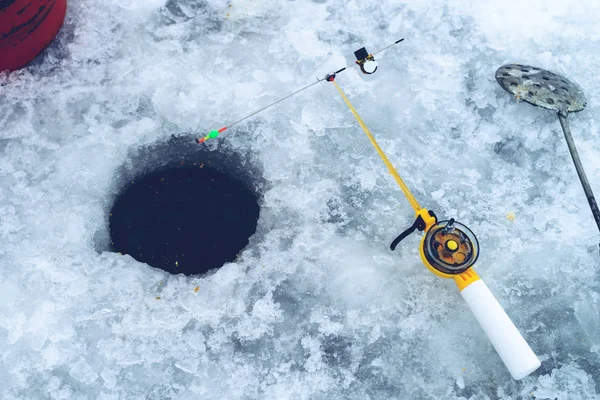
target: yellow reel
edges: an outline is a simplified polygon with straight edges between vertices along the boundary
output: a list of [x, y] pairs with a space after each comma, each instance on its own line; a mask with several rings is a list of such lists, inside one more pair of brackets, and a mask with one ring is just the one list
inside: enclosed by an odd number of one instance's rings
[[433, 225], [422, 238], [420, 248], [420, 254], [423, 262], [431, 272], [441, 277], [448, 278], [452, 278], [468, 270], [477, 260], [479, 253], [479, 246], [477, 238], [469, 228], [462, 224], [451, 219], [446, 221], [440, 221]]

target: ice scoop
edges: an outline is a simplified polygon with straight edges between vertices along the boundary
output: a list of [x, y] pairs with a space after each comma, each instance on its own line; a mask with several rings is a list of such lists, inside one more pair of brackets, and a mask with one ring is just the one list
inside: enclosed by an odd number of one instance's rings
[[501, 67], [497, 70], [495, 76], [498, 83], [518, 100], [522, 100], [532, 105], [556, 112], [559, 120], [574, 164], [597, 226], [600, 232], [600, 211], [577, 151], [567, 120], [568, 114], [582, 111], [586, 106], [587, 102], [581, 87], [562, 76], [546, 70], [526, 65], [516, 64], [509, 64]]

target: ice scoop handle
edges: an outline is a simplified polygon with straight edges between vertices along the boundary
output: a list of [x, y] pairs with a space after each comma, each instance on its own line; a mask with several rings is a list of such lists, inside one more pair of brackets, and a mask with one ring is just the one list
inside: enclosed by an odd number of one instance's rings
[[541, 363], [521, 334], [487, 286], [471, 269], [454, 278], [464, 299], [502, 360], [515, 380], [522, 379], [540, 367]]

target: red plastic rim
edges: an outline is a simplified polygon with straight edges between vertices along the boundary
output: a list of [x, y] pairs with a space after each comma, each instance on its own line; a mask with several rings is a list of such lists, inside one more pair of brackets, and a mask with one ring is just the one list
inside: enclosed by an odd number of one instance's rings
[[66, 12], [67, 0], [0, 0], [0, 71], [13, 70], [24, 67], [30, 62], [43, 50], [48, 46], [55, 37], [63, 24]]

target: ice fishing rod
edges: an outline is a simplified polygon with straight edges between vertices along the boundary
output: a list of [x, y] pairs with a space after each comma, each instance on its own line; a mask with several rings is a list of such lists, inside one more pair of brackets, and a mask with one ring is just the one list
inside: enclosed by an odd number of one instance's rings
[[420, 254], [422, 261], [429, 270], [436, 275], [445, 278], [453, 278], [462, 296], [514, 379], [519, 380], [536, 370], [542, 364], [488, 287], [472, 268], [479, 255], [479, 245], [475, 234], [466, 226], [452, 219], [438, 222], [437, 216], [430, 210], [421, 207], [385, 154], [352, 104], [335, 80], [335, 75], [330, 75], [327, 80], [333, 83], [342, 98], [369, 139], [389, 171], [393, 176], [416, 213], [416, 219], [412, 226], [399, 235], [390, 246], [393, 251], [398, 244], [416, 230], [426, 232], [420, 243]]
[[[216, 130], [211, 130], [205, 137], [197, 139], [197, 143], [202, 143], [209, 139], [218, 137], [221, 133], [242, 122], [295, 95], [316, 85], [321, 82], [326, 81], [327, 76], [323, 78], [319, 78], [314, 82], [303, 87], [293, 92], [288, 95], [277, 100], [228, 125]], [[355, 63], [361, 70], [365, 74], [373, 74], [377, 69], [377, 63], [374, 58], [374, 55], [378, 54], [385, 50], [398, 44], [404, 41], [404, 37], [387, 46], [373, 53], [369, 54], [364, 47], [355, 52], [355, 56], [357, 59]], [[334, 74], [338, 74], [350, 67], [347, 65], [339, 69]]]
[[[337, 74], [345, 70], [346, 67], [327, 75], [322, 79], [291, 94], [244, 118], [245, 119], [322, 81], [331, 82], [334, 86], [366, 135], [414, 210], [416, 217], [415, 222], [395, 239], [390, 246], [392, 252], [400, 242], [416, 230], [425, 231], [420, 243], [420, 256], [426, 267], [437, 276], [453, 279], [465, 301], [514, 379], [522, 379], [540, 367], [541, 363], [521, 334], [485, 283], [472, 268], [479, 256], [479, 243], [474, 233], [467, 226], [452, 219], [439, 221], [434, 212], [422, 207], [398, 173], [336, 80]], [[364, 74], [373, 74], [377, 69], [376, 58], [363, 47], [355, 52], [356, 62]], [[220, 133], [234, 124], [211, 132], [208, 136], [198, 141], [201, 143], [208, 139], [217, 137]]]

